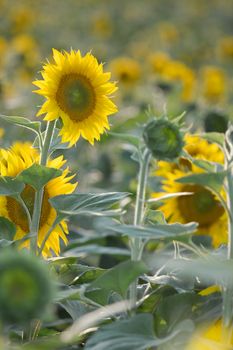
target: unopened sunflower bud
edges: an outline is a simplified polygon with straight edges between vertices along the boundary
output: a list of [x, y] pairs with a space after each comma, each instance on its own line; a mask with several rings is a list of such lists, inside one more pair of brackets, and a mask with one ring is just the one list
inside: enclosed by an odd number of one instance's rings
[[28, 322], [33, 319], [41, 316], [52, 299], [53, 291], [53, 287], [47, 270], [42, 262], [34, 257], [14, 251], [7, 251], [0, 254], [0, 318], [2, 322], [12, 324], [12, 323], [23, 324]]
[[152, 153], [153, 157], [159, 160], [173, 160], [178, 157], [181, 153], [183, 145], [184, 145], [181, 132], [177, 126], [173, 123], [166, 119], [156, 119], [149, 122], [146, 126], [144, 130], [143, 137], [147, 147]]

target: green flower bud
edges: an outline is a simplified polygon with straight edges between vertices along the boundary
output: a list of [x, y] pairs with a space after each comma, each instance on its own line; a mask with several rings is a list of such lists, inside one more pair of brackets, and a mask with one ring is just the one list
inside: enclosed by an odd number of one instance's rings
[[181, 132], [177, 126], [173, 123], [166, 119], [154, 119], [147, 124], [145, 128], [143, 133], [143, 137], [147, 147], [152, 153], [153, 157], [159, 160], [173, 160], [178, 157], [181, 153], [183, 145], [184, 145]]
[[5, 323], [17, 323], [22, 324], [27, 322], [42, 315], [50, 301], [52, 300], [53, 288], [48, 272], [43, 262], [28, 254], [24, 254], [14, 251], [7, 251], [0, 254], [0, 318]]
[[216, 111], [211, 111], [206, 114], [204, 121], [204, 127], [206, 132], [216, 132], [225, 133], [228, 127], [228, 118], [223, 114]]

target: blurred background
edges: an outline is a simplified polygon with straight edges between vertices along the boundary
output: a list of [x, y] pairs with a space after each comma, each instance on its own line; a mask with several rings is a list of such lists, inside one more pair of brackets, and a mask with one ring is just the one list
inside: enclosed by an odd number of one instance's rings
[[[117, 115], [110, 117], [113, 132], [138, 133], [137, 129], [149, 118], [145, 112], [149, 105], [152, 112], [159, 116], [166, 111], [170, 116], [186, 112], [187, 125], [192, 124], [193, 130], [224, 131], [232, 113], [233, 27], [232, 1], [226, 0], [176, 0], [128, 0], [124, 1], [110, 0], [68, 0], [64, 1], [54, 0], [0, 0], [0, 113], [7, 115], [19, 115], [34, 119], [39, 105], [43, 103], [43, 98], [33, 93], [32, 81], [39, 78], [43, 62], [51, 59], [51, 49], [80, 49], [83, 54], [91, 50], [98, 60], [105, 63], [105, 69], [111, 71], [113, 79], [118, 81], [119, 89], [115, 97], [119, 110]], [[99, 188], [119, 188], [119, 183], [122, 190], [134, 190], [133, 179], [136, 173], [137, 167], [130, 159], [130, 147], [114, 136], [102, 136], [102, 142], [93, 147], [80, 139], [78, 148], [64, 153], [70, 158], [72, 171], [78, 171], [80, 189]], [[8, 146], [16, 140], [28, 140], [31, 136], [25, 130], [12, 127], [1, 122], [1, 146]]]

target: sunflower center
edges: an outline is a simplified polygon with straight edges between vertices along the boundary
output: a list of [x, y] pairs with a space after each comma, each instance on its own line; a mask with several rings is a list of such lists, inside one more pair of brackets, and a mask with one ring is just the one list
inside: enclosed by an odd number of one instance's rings
[[77, 74], [67, 74], [61, 78], [58, 89], [56, 95], [56, 99], [59, 106], [61, 110], [68, 114], [71, 119], [75, 121], [81, 121], [85, 119], [92, 114], [95, 107], [95, 91], [88, 78], [84, 76]]
[[[27, 216], [24, 209], [20, 204], [19, 202], [12, 198], [8, 197], [7, 198], [7, 208], [9, 215], [10, 220], [17, 226], [19, 226], [25, 233], [29, 233], [29, 228]], [[22, 193], [21, 192], [21, 196], [25, 203], [32, 217], [33, 212], [35, 193], [35, 191], [32, 186], [26, 185]], [[47, 221], [50, 213], [51, 207], [48, 201], [49, 197], [48, 193], [45, 187], [44, 192], [42, 206], [41, 216], [40, 221], [40, 229]]]
[[188, 192], [193, 192], [193, 195], [182, 196], [178, 197], [178, 207], [180, 212], [182, 216], [185, 220], [187, 222], [195, 221], [199, 223], [200, 227], [208, 226], [219, 219], [224, 213], [224, 208], [222, 207], [220, 202], [216, 200], [213, 194], [207, 189], [202, 186], [196, 185], [186, 185], [181, 191]]

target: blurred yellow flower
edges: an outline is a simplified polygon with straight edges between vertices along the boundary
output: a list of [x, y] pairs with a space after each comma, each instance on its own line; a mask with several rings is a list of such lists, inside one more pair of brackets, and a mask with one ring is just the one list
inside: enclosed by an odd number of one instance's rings
[[90, 53], [82, 57], [80, 51], [72, 51], [62, 53], [54, 49], [53, 52], [54, 63], [48, 63], [43, 66], [42, 76], [43, 80], [34, 81], [34, 84], [40, 88], [34, 92], [44, 96], [47, 100], [39, 110], [38, 115], [46, 114], [44, 119], [48, 121], [56, 120], [61, 117], [63, 124], [60, 134], [63, 142], [69, 142], [70, 146], [76, 143], [81, 136], [92, 144], [95, 140], [99, 140], [104, 131], [109, 128], [108, 116], [117, 112], [117, 107], [111, 100], [111, 94], [117, 90], [115, 83], [109, 82], [111, 74], [103, 72], [103, 65], [98, 63], [96, 58]]
[[5, 132], [6, 131], [2, 128], [0, 128], [0, 138], [2, 138], [4, 136]]
[[[74, 176], [68, 176], [69, 170], [67, 167], [59, 177], [54, 178], [47, 183], [44, 189], [44, 193], [38, 238], [38, 246], [40, 247], [48, 231], [56, 218], [56, 213], [49, 203], [49, 199], [55, 196], [63, 194], [69, 194], [73, 192], [77, 185], [69, 182]], [[39, 163], [40, 156], [37, 150], [33, 148], [31, 144], [18, 142], [13, 145], [10, 149], [0, 149], [0, 175], [14, 177], [35, 163]], [[20, 203], [11, 197], [0, 196], [0, 216], [6, 217], [16, 225], [16, 233], [14, 239], [17, 240], [22, 238], [29, 233], [29, 226], [26, 214]], [[47, 241], [43, 250], [43, 254], [45, 257], [50, 256], [53, 254], [59, 255], [60, 249], [60, 239], [62, 239], [64, 243], [67, 243], [67, 236], [68, 232], [67, 223], [63, 220], [60, 226], [58, 225], [55, 227]], [[32, 215], [35, 191], [30, 185], [26, 185], [21, 195], [31, 215]], [[47, 166], [50, 167], [59, 169], [67, 162], [61, 156], [54, 159], [50, 159]], [[25, 241], [22, 245], [22, 247], [29, 247], [29, 241]]]
[[22, 70], [22, 68], [34, 68], [36, 64], [39, 59], [40, 55], [38, 48], [38, 46], [34, 38], [31, 36], [27, 34], [19, 34], [13, 38], [10, 44], [10, 48], [12, 52], [12, 54], [17, 56], [18, 54], [19, 60], [18, 65], [20, 66], [20, 70]]
[[[155, 175], [163, 177], [162, 186], [164, 193], [189, 192], [193, 194], [187, 195], [183, 195], [164, 200], [160, 208], [164, 213], [167, 220], [172, 223], [176, 222], [187, 223], [193, 221], [197, 222], [199, 225], [197, 233], [209, 235], [212, 239], [212, 244], [216, 247], [223, 243], [227, 243], [227, 216], [220, 202], [212, 192], [203, 186], [192, 184], [183, 184], [175, 181], [184, 176], [203, 172], [203, 170], [185, 158], [180, 158], [178, 163], [171, 163], [164, 161], [159, 161]], [[224, 154], [216, 144], [209, 144], [206, 140], [194, 135], [186, 135], [185, 140], [186, 144], [184, 148], [193, 158], [222, 163], [224, 162]], [[154, 193], [153, 196], [158, 198], [164, 195], [163, 193]]]
[[[160, 77], [167, 82], [173, 83], [177, 83], [181, 85], [181, 97], [184, 102], [188, 102], [192, 100], [194, 97], [195, 88], [196, 84], [196, 78], [194, 72], [187, 66], [182, 62], [180, 61], [174, 60], [170, 60], [164, 56], [162, 61], [161, 61], [160, 72]], [[163, 57], [161, 56], [160, 56], [160, 60]]]
[[0, 67], [2, 66], [7, 52], [8, 46], [7, 42], [4, 37], [0, 36]]
[[211, 103], [217, 103], [223, 100], [224, 100], [226, 94], [227, 82], [226, 78], [225, 73], [222, 69], [214, 66], [207, 66], [202, 69], [201, 75], [202, 81], [202, 93], [205, 100]]
[[220, 53], [221, 57], [229, 59], [233, 59], [233, 36], [229, 36], [227, 37], [223, 37], [219, 42], [218, 48]]
[[155, 52], [151, 54], [150, 53], [149, 60], [150, 64], [154, 72], [155, 73], [162, 74], [166, 66], [170, 61], [170, 57], [164, 52]]
[[214, 323], [206, 327], [198, 329], [192, 336], [190, 341], [185, 350], [232, 350], [233, 346], [233, 336], [232, 329], [224, 329], [222, 326], [222, 320], [219, 320]]
[[141, 68], [138, 62], [131, 58], [127, 57], [121, 57], [114, 59], [110, 64], [110, 68], [115, 79], [117, 79], [122, 85], [130, 87], [136, 83], [137, 83], [141, 76]]
[[15, 8], [13, 9], [10, 17], [12, 24], [12, 31], [15, 32], [20, 32], [28, 29], [28, 27], [34, 23], [35, 19], [35, 12], [33, 11], [33, 7], [25, 6], [23, 7]]
[[96, 34], [102, 37], [107, 38], [112, 35], [112, 23], [111, 19], [107, 13], [103, 13], [98, 16], [94, 18], [93, 23], [93, 34], [96, 35]]
[[172, 44], [172, 43], [176, 42], [179, 36], [179, 33], [176, 26], [172, 23], [168, 22], [160, 22], [158, 26], [158, 30], [160, 38], [162, 43]]

